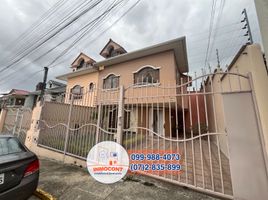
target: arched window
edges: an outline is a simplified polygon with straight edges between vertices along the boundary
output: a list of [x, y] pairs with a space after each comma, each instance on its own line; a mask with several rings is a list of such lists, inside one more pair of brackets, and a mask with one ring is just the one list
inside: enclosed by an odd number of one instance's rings
[[89, 92], [95, 91], [94, 90], [94, 83], [92, 81], [89, 85]]
[[103, 80], [103, 88], [105, 89], [109, 89], [118, 88], [119, 86], [119, 76], [117, 76], [113, 74], [110, 75]]
[[109, 57], [112, 57], [117, 55], [117, 51], [115, 50], [113, 46], [109, 46], [108, 51], [108, 52]]
[[159, 83], [159, 69], [148, 66], [149, 67], [145, 67], [134, 73], [134, 84], [142, 85], [146, 85], [150, 84]]
[[85, 64], [85, 60], [83, 59], [82, 59], [77, 67], [77, 69], [81, 69], [84, 65]]
[[71, 87], [70, 94], [70, 98], [71, 100], [71, 96], [74, 95], [74, 99], [82, 99], [83, 97], [83, 87], [82, 87], [79, 85], [75, 85], [72, 89]]

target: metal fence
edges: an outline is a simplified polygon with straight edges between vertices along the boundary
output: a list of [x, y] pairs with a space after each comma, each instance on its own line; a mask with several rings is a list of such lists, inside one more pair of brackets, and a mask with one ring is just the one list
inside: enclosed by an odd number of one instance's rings
[[91, 88], [82, 94], [78, 94], [66, 93], [64, 102], [61, 103], [57, 102], [45, 102], [42, 109], [40, 124], [40, 132], [38, 141], [38, 145], [48, 148], [83, 159], [86, 159], [89, 150], [97, 143], [103, 141], [114, 141], [115, 134], [117, 130], [118, 90], [105, 91], [95, 88]]
[[26, 138], [26, 134], [29, 129], [30, 129], [32, 113], [32, 110], [28, 108], [18, 108], [10, 107], [8, 108], [4, 108], [7, 110], [6, 117], [4, 122], [4, 126], [2, 132], [4, 134], [11, 134], [16, 136], [24, 143]]
[[[229, 93], [251, 92], [249, 77], [238, 73], [227, 73], [220, 72], [212, 74], [205, 74], [192, 80], [181, 79], [176, 86], [152, 83], [147, 82], [142, 84], [106, 90], [95, 88], [79, 93], [66, 93], [64, 102], [60, 103], [45, 102], [42, 111], [40, 122], [40, 132], [38, 142], [40, 146], [80, 158], [85, 160], [89, 151], [94, 144], [103, 141], [116, 141], [124, 146], [129, 152], [136, 151], [147, 152], [152, 151], [156, 153], [166, 151], [179, 153], [181, 158], [178, 162], [181, 166], [180, 172], [168, 173], [158, 173], [142, 172], [148, 175], [184, 186], [223, 197], [232, 199], [232, 189], [227, 138], [228, 134], [225, 125], [222, 98], [222, 94]], [[193, 89], [201, 85], [200, 90]]]

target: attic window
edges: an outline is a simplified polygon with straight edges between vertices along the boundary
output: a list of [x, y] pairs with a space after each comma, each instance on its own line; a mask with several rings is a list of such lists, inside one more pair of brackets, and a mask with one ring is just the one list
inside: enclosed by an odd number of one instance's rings
[[110, 46], [108, 49], [108, 57], [113, 57], [117, 55], [118, 55], [117, 51], [115, 50], [113, 46]]
[[82, 59], [77, 67], [77, 70], [82, 68], [84, 66], [85, 62], [85, 61], [86, 60]]

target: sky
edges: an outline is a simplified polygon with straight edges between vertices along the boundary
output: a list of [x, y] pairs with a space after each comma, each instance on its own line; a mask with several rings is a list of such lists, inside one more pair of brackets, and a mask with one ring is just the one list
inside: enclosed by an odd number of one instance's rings
[[[61, 33], [57, 35], [46, 43], [41, 47], [14, 64], [6, 70], [0, 73], [0, 94], [7, 92], [13, 88], [34, 91], [37, 83], [43, 80], [43, 66], [54, 66], [49, 69], [48, 80], [53, 79], [59, 75], [71, 72], [70, 66], [72, 62], [81, 51], [98, 61], [104, 59], [98, 54], [110, 38], [124, 47], [128, 52], [176, 38], [186, 36], [188, 60], [189, 64], [190, 76], [195, 73], [200, 74], [202, 69], [208, 70], [210, 65], [213, 69], [216, 65], [216, 50], [218, 48], [221, 65], [224, 68], [231, 60], [242, 45], [247, 41], [247, 37], [243, 36], [246, 32], [241, 28], [245, 25], [240, 22], [243, 18], [242, 11], [245, 7], [247, 9], [254, 42], [261, 43], [255, 8], [253, 0], [142, 0], [132, 9], [122, 17], [119, 17], [138, 0], [129, 0], [124, 2], [122, 9], [117, 11], [109, 16], [104, 22], [87, 34], [66, 54], [54, 62], [53, 65], [48, 65], [71, 44], [72, 40], [68, 41], [55, 48], [63, 39], [68, 37], [104, 11], [102, 9], [114, 0], [103, 0], [103, 2], [87, 13]], [[39, 38], [41, 34], [47, 33], [57, 20], [61, 19], [68, 11], [80, 2], [91, 2], [88, 0], [29, 0], [25, 1], [17, 0], [1, 0], [0, 13], [0, 71], [14, 61], [19, 52], [25, 53], [24, 48], [37, 44], [43, 38]], [[30, 35], [22, 37], [21, 35], [31, 27], [35, 23], [40, 22], [40, 18], [59, 1], [65, 2], [60, 9], [51, 13], [51, 18], [45, 22], [40, 26]], [[210, 42], [208, 47], [211, 13], [213, 2], [215, 2], [215, 11], [212, 29], [213, 30], [210, 34]], [[52, 48], [55, 49], [40, 59], [36, 59]], [[56, 30], [55, 26], [52, 30]]]

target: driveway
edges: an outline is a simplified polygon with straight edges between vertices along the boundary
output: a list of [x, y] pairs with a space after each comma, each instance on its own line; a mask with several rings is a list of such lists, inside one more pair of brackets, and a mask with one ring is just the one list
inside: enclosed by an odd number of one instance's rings
[[[120, 199], [135, 200], [140, 200], [144, 199], [153, 200], [168, 200], [173, 199], [188, 200], [192, 199], [199, 200], [214, 200], [218, 199], [188, 189], [150, 178], [141, 176], [129, 176], [123, 180], [115, 184], [106, 185], [96, 182], [89, 174], [86, 169], [56, 161], [44, 158], [40, 158], [40, 162], [41, 168], [39, 184], [39, 188], [49, 193], [56, 198], [60, 200], [116, 200]], [[36, 200], [36, 197], [31, 197], [30, 200]]]

